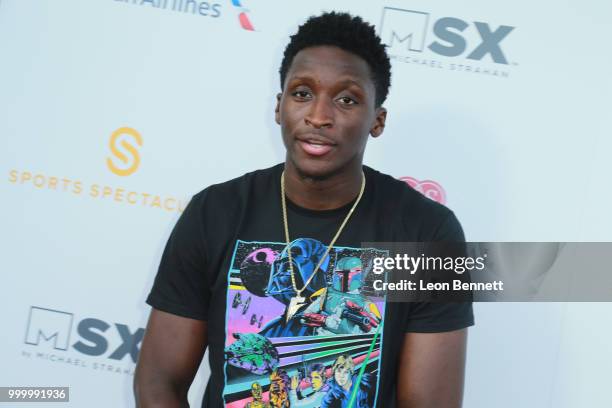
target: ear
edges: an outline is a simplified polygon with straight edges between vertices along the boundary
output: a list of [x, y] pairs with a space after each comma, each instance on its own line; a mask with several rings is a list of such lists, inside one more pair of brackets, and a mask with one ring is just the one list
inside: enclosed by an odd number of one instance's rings
[[277, 102], [276, 101], [275, 114], [275, 119], [276, 123], [280, 125], [280, 104], [282, 96], [282, 93], [278, 93], [276, 96]]
[[373, 126], [370, 130], [371, 136], [376, 138], [382, 134], [384, 130], [385, 126], [386, 119], [387, 113], [386, 109], [382, 107], [376, 108], [376, 115]]

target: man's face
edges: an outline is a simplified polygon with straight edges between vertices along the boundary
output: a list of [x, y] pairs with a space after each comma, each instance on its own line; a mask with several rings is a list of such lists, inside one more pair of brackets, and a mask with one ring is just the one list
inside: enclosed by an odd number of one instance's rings
[[311, 374], [311, 380], [312, 388], [316, 391], [317, 391], [321, 388], [323, 384], [323, 380], [321, 375], [318, 371], [313, 371]]
[[358, 56], [333, 46], [317, 46], [303, 49], [296, 54], [287, 74], [283, 91], [278, 97], [275, 118], [280, 125], [284, 143], [287, 150], [287, 158], [300, 174], [311, 177], [322, 178], [338, 173], [352, 164], [356, 166], [361, 163], [369, 133], [376, 138], [383, 132], [386, 112], [383, 108], [375, 108], [375, 88], [367, 62]]
[[345, 387], [348, 383], [350, 379], [350, 372], [347, 366], [340, 366], [335, 370], [334, 375], [335, 380], [341, 387]]

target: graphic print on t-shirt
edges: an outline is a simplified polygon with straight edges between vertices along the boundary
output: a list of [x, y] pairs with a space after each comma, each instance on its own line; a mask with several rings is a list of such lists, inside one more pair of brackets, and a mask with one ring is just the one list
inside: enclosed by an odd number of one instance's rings
[[[228, 288], [226, 313], [225, 384], [223, 395], [226, 406], [231, 408], [348, 407], [360, 408], [375, 407], [382, 349], [385, 302], [383, 295], [372, 288], [374, 274], [370, 273], [374, 258], [387, 255], [386, 251], [368, 248], [333, 247], [316, 272], [315, 268], [324, 255], [327, 247], [315, 239], [299, 238], [289, 244], [281, 243], [237, 241], [228, 273]], [[293, 271], [292, 279], [288, 251], [291, 251]], [[298, 299], [295, 288], [302, 291]]]

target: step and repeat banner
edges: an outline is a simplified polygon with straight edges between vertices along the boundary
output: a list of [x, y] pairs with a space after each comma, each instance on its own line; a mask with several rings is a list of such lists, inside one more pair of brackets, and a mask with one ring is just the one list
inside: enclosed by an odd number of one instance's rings
[[[278, 69], [288, 37], [310, 15], [333, 10], [348, 11], [374, 23], [392, 58], [393, 74], [388, 107], [388, 124], [382, 137], [369, 141], [365, 163], [405, 181], [423, 194], [454, 209], [470, 241], [612, 241], [612, 191], [610, 187], [612, 140], [609, 23], [612, 7], [609, 2], [526, 2], [391, 0], [377, 1], [143, 0], [0, 0], [0, 195], [1, 201], [0, 386], [69, 386], [71, 407], [133, 407], [131, 383], [149, 309], [145, 303], [166, 239], [191, 196], [208, 186], [284, 160], [284, 148], [272, 112], [279, 87]], [[611, 303], [504, 303], [475, 305], [477, 325], [470, 330], [465, 398], [465, 407], [612, 407], [612, 396], [607, 392], [612, 358]], [[204, 362], [189, 394], [192, 405], [199, 406], [209, 370]]]

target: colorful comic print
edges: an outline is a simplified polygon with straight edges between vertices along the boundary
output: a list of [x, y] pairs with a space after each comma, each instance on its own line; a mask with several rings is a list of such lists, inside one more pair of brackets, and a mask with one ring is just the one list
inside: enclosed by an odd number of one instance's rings
[[[374, 407], [377, 399], [385, 310], [385, 297], [371, 287], [374, 276], [371, 272], [374, 257], [387, 256], [386, 251], [368, 248], [333, 247], [321, 263], [327, 247], [315, 239], [299, 238], [289, 244], [281, 243], [236, 241], [228, 277], [229, 286], [227, 290], [224, 400], [227, 407], [236, 408], [345, 407], [359, 408]], [[289, 250], [292, 258], [293, 278], [289, 261]], [[294, 288], [302, 290], [299, 299]], [[314, 273], [318, 263], [321, 267]]]

